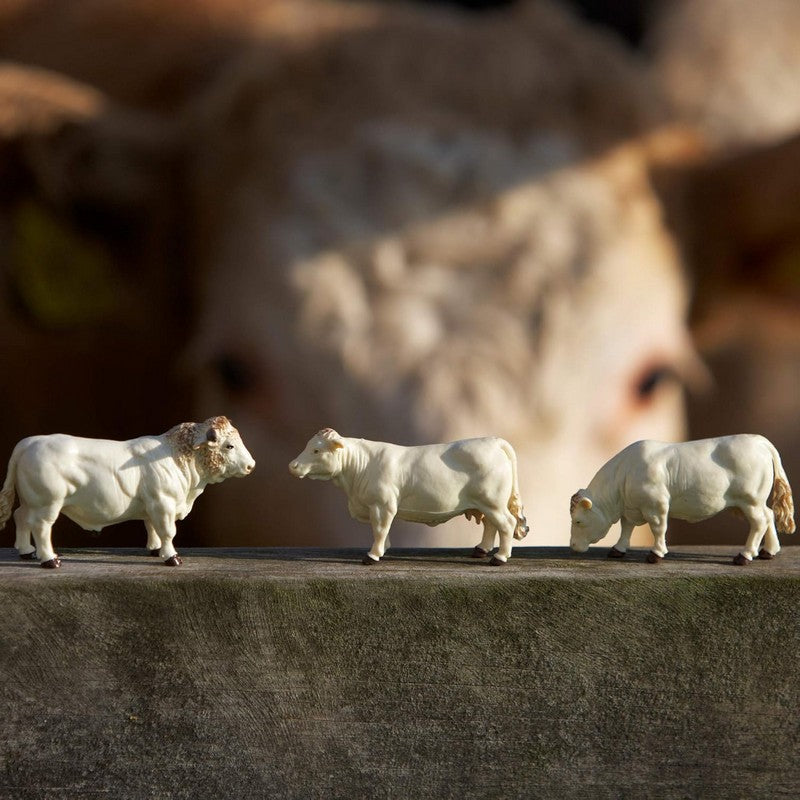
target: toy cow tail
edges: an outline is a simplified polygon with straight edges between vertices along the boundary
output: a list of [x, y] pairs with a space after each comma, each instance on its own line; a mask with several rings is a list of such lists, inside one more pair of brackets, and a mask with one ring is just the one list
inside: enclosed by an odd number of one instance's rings
[[771, 446], [774, 470], [774, 476], [772, 506], [775, 516], [776, 528], [781, 532], [790, 534], [795, 532], [794, 506], [791, 488], [781, 462], [780, 456], [776, 448]]
[[4, 527], [11, 515], [14, 504], [15, 498], [16, 468], [18, 453], [16, 447], [9, 461], [6, 478], [2, 490], [0, 490], [0, 530]]
[[501, 448], [508, 458], [511, 464], [512, 470], [512, 490], [508, 504], [508, 508], [517, 521], [514, 533], [514, 538], [520, 540], [524, 538], [529, 531], [529, 527], [524, 512], [519, 489], [517, 464], [517, 460], [515, 452], [512, 446], [506, 440], [500, 440], [500, 444]]

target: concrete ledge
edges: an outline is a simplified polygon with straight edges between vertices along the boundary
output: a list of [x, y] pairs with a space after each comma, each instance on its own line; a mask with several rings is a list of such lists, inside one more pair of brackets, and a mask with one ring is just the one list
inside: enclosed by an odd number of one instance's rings
[[606, 560], [604, 550], [577, 558], [560, 549], [517, 548], [507, 567], [493, 568], [456, 550], [398, 551], [373, 568], [359, 565], [363, 550], [184, 550], [185, 566], [171, 570], [137, 550], [65, 550], [62, 569], [50, 572], [0, 549], [0, 733], [0, 797], [19, 798], [399, 798], [795, 798], [800, 780], [800, 549], [788, 548], [775, 560], [737, 568], [730, 562], [737, 548], [682, 548], [660, 565], [647, 565], [641, 550], [621, 562]]

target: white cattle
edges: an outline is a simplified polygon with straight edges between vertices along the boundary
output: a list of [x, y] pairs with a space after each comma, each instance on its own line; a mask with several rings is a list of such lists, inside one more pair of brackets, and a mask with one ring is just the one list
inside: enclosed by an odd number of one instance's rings
[[333, 429], [325, 428], [311, 438], [305, 449], [288, 467], [295, 477], [331, 481], [347, 493], [349, 512], [355, 520], [372, 523], [374, 544], [362, 562], [367, 565], [376, 564], [385, 553], [390, 526], [395, 518], [435, 526], [461, 515], [483, 523], [483, 537], [472, 553], [474, 557], [485, 557], [494, 546], [495, 536], [499, 533], [499, 547], [490, 562], [493, 566], [504, 564], [511, 555], [512, 538], [521, 539], [528, 533], [519, 493], [516, 455], [510, 444], [499, 437], [474, 438], [444, 444], [410, 447], [339, 436]]
[[42, 567], [55, 568], [60, 567], [60, 559], [51, 546], [51, 528], [60, 512], [87, 530], [100, 531], [103, 527], [130, 519], [142, 519], [146, 525], [148, 549], [157, 552], [169, 567], [183, 563], [172, 545], [177, 523], [188, 515], [195, 501], [209, 483], [219, 483], [227, 478], [248, 475], [256, 465], [238, 433], [225, 416], [217, 416], [200, 423], [181, 423], [164, 434], [119, 441], [82, 438], [61, 434], [35, 436], [24, 439], [16, 445], [9, 462], [7, 475], [0, 497], [0, 527], [4, 526], [11, 514], [16, 492], [21, 503], [14, 515], [16, 526], [16, 547], [22, 559], [31, 560], [38, 554]]
[[[739, 565], [747, 564], [757, 555], [763, 559], [773, 558], [780, 550], [776, 526], [783, 532], [793, 533], [795, 529], [792, 493], [777, 450], [771, 442], [759, 435], [738, 435], [674, 444], [646, 440], [631, 444], [611, 459], [599, 470], [586, 489], [579, 490], [571, 499], [571, 549], [584, 553], [591, 544], [599, 541], [617, 520], [621, 522], [621, 536], [608, 556], [623, 557], [628, 547], [633, 527], [647, 523], [652, 530], [655, 544], [647, 560], [655, 564], [668, 553], [665, 538], [669, 517], [695, 522], [710, 518], [728, 507], [737, 510], [749, 523], [750, 529], [745, 548], [733, 561]], [[765, 547], [759, 551], [760, 544], [765, 537]], [[772, 507], [767, 503], [772, 492]]]

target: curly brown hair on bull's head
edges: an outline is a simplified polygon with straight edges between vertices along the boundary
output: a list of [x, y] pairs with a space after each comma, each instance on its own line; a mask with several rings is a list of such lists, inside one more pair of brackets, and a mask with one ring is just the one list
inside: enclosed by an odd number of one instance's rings
[[207, 419], [203, 422], [194, 424], [195, 436], [193, 443], [193, 449], [198, 449], [204, 445], [208, 445], [215, 446], [223, 436], [236, 430], [226, 416], [215, 416]]
[[226, 416], [213, 416], [200, 423], [186, 422], [175, 426], [168, 432], [167, 436], [174, 450], [174, 457], [180, 461], [192, 460], [200, 474], [211, 482], [215, 482], [228, 476], [229, 461], [228, 448], [235, 452], [241, 445], [241, 436]]

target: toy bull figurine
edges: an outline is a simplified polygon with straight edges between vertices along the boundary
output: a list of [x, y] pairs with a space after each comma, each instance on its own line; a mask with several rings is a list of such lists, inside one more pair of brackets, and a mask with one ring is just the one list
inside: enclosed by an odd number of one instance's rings
[[[744, 434], [675, 444], [644, 440], [632, 444], [613, 457], [599, 470], [586, 489], [579, 490], [571, 499], [570, 511], [572, 522], [570, 547], [577, 552], [585, 552], [591, 544], [599, 541], [616, 521], [620, 520], [621, 534], [609, 557], [623, 557], [629, 545], [633, 527], [648, 523], [654, 535], [654, 546], [647, 558], [648, 563], [658, 563], [668, 553], [665, 537], [669, 517], [697, 522], [708, 518], [727, 508], [737, 509], [750, 525], [745, 549], [733, 559], [736, 565], [746, 565], [755, 557], [770, 559], [780, 551], [776, 527], [787, 534], [795, 531], [792, 493], [777, 450], [766, 438], [758, 435]], [[772, 492], [772, 508], [767, 504]]]
[[0, 497], [0, 527], [4, 526], [11, 514], [16, 492], [21, 504], [14, 514], [16, 526], [16, 547], [21, 558], [31, 560], [38, 554], [42, 568], [60, 567], [60, 559], [51, 546], [51, 528], [60, 512], [87, 530], [98, 531], [106, 526], [131, 519], [143, 519], [147, 532], [147, 547], [169, 566], [179, 566], [182, 562], [172, 544], [176, 531], [176, 520], [184, 519], [207, 484], [251, 473], [256, 464], [227, 417], [217, 416], [200, 423], [182, 423], [161, 435], [118, 441], [82, 438], [59, 434], [29, 437], [17, 443], [9, 462], [7, 475]]
[[495, 536], [499, 533], [499, 548], [489, 563], [495, 566], [504, 564], [511, 555], [513, 538], [522, 539], [528, 531], [519, 494], [516, 455], [509, 443], [497, 437], [469, 439], [446, 444], [411, 447], [343, 437], [328, 427], [311, 438], [305, 449], [288, 467], [295, 477], [331, 481], [346, 492], [350, 515], [355, 519], [372, 525], [373, 545], [363, 560], [364, 565], [376, 564], [384, 554], [389, 530], [394, 518], [435, 526], [462, 514], [483, 523], [483, 537], [471, 554], [475, 557], [485, 557], [494, 546]]

